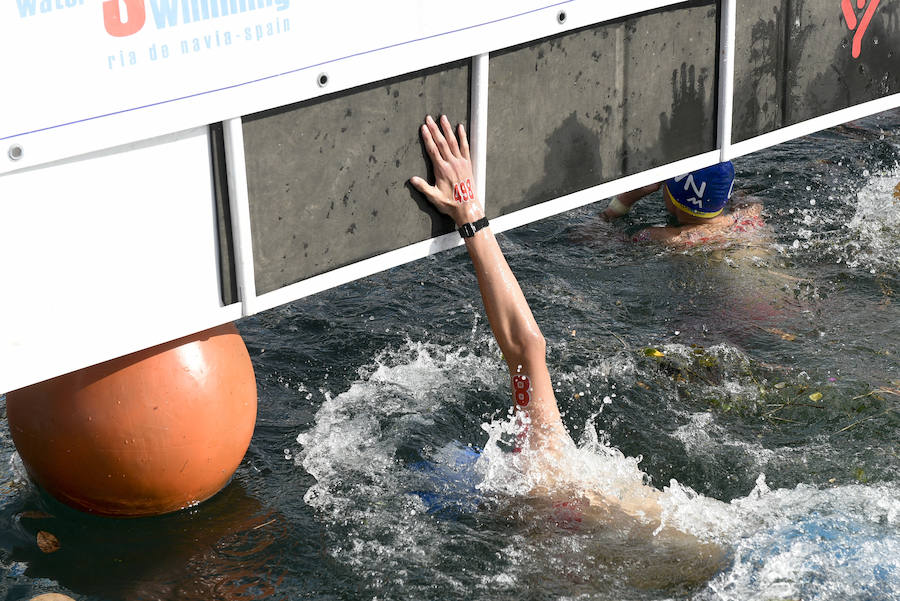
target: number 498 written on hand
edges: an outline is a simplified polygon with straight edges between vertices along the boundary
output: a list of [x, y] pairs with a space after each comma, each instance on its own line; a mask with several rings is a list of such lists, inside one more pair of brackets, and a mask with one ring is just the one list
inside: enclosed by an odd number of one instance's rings
[[460, 203], [464, 202], [473, 201], [475, 200], [475, 194], [472, 187], [471, 179], [467, 178], [464, 182], [460, 182], [454, 185], [454, 200]]

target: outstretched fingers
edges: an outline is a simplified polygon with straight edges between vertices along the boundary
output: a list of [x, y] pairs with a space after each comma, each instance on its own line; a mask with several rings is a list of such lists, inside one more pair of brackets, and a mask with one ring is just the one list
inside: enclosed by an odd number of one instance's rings
[[440, 158], [447, 161], [454, 156], [451, 152], [448, 143], [437, 124], [430, 115], [426, 119], [426, 125], [435, 144], [440, 152]]
[[437, 166], [443, 163], [443, 158], [439, 149], [434, 139], [431, 131], [427, 123], [422, 125], [421, 130], [422, 136], [425, 146], [427, 152], [432, 161], [433, 165]]
[[432, 200], [438, 196], [436, 188], [428, 183], [427, 181], [422, 178], [414, 175], [410, 180], [410, 182], [414, 187], [416, 189], [430, 200]]
[[464, 125], [460, 123], [457, 128], [458, 132], [459, 140], [459, 145], [462, 157], [467, 160], [471, 161], [469, 145]]
[[453, 131], [452, 125], [446, 115], [441, 115], [440, 122], [441, 128], [448, 145], [449, 149], [453, 156], [457, 157], [461, 155], [460, 149]]

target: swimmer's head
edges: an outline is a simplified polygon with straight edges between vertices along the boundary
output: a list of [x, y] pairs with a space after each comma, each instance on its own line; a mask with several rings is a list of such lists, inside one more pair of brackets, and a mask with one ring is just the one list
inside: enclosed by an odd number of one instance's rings
[[663, 185], [663, 195], [668, 209], [678, 217], [684, 215], [701, 219], [711, 219], [721, 214], [732, 194], [734, 183], [734, 168], [730, 160], [668, 180]]

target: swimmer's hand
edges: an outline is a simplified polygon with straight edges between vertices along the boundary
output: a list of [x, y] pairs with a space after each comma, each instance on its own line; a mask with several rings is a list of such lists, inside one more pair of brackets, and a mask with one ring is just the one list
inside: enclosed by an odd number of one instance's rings
[[412, 177], [409, 182], [430, 201], [438, 211], [451, 217], [458, 226], [476, 221], [485, 215], [482, 206], [477, 197], [469, 146], [465, 130], [462, 124], [458, 125], [459, 142], [454, 134], [452, 127], [446, 116], [442, 115], [440, 119], [440, 128], [429, 114], [420, 131], [428, 154], [432, 162], [436, 182], [432, 185], [420, 177]]
[[607, 222], [611, 221], [628, 213], [631, 207], [624, 204], [618, 196], [615, 196], [610, 202], [606, 209], [601, 212], [601, 217]]
[[619, 195], [613, 198], [605, 210], [601, 212], [601, 217], [608, 222], [627, 214], [635, 203], [642, 198], [661, 189], [662, 182], [657, 183], [652, 184], [635, 189]]

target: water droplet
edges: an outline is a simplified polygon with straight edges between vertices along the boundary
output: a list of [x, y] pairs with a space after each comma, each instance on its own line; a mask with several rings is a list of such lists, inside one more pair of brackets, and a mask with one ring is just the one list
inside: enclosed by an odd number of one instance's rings
[[797, 249], [800, 247], [800, 243], [799, 240], [795, 239], [792, 244], [792, 248]]
[[875, 37], [872, 39], [873, 45], [878, 45], [879, 43], [879, 38], [877, 37]]
[[845, 38], [841, 40], [841, 44], [842, 48], [847, 48], [848, 46], [848, 40]]
[[813, 206], [816, 204], [816, 200], [814, 199], [810, 199], [809, 203]]

